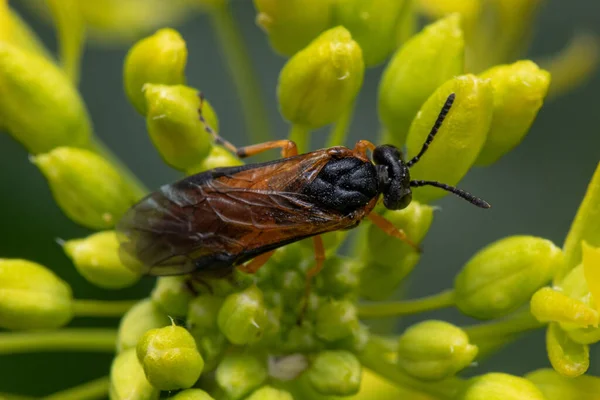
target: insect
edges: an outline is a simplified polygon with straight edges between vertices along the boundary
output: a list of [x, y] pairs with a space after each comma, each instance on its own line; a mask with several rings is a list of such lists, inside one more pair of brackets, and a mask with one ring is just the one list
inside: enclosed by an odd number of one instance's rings
[[[453, 193], [478, 207], [490, 208], [488, 203], [460, 189], [434, 181], [411, 180], [409, 170], [424, 155], [453, 104], [455, 95], [451, 94], [445, 103], [420, 152], [406, 163], [397, 147], [389, 145], [376, 146], [367, 140], [360, 140], [353, 149], [337, 146], [298, 155], [295, 143], [286, 139], [237, 148], [214, 132], [199, 113], [206, 130], [217, 142], [242, 158], [280, 147], [283, 158], [274, 161], [208, 170], [162, 187], [136, 204], [124, 215], [117, 228], [121, 239], [121, 252], [139, 261], [149, 275], [204, 274], [228, 274], [236, 267], [247, 273], [254, 273], [265, 263], [277, 248], [308, 238], [313, 238], [316, 264], [307, 272], [306, 291], [310, 291], [310, 282], [323, 266], [325, 250], [320, 235], [331, 231], [351, 229], [367, 218], [383, 231], [416, 247], [403, 232], [381, 216], [372, 212], [381, 196], [386, 209], [397, 210], [407, 207], [412, 199], [412, 187], [434, 186]], [[371, 150], [373, 162], [366, 155]]]

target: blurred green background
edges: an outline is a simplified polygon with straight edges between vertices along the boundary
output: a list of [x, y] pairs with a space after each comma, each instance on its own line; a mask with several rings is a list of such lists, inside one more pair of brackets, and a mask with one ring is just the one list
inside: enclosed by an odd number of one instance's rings
[[[600, 156], [600, 74], [596, 73], [588, 83], [544, 105], [530, 133], [518, 148], [491, 167], [473, 169], [460, 185], [492, 203], [490, 211], [479, 210], [449, 195], [440, 202], [432, 227], [424, 243], [425, 253], [420, 264], [407, 281], [406, 294], [410, 297], [432, 294], [452, 286], [453, 278], [461, 266], [475, 251], [492, 241], [513, 234], [529, 234], [543, 236], [561, 244]], [[28, 159], [27, 152], [7, 135], [0, 136], [0, 257], [27, 258], [48, 266], [72, 285], [77, 298], [135, 299], [145, 296], [153, 285], [153, 279], [145, 279], [134, 288], [109, 292], [91, 286], [77, 273], [56, 242], [57, 238], [67, 239], [86, 235], [86, 231], [66, 218], [54, 203], [45, 180]], [[91, 115], [97, 135], [151, 188], [175, 180], [179, 174], [164, 165], [147, 136], [144, 121], [127, 101], [122, 86], [122, 63], [128, 47], [87, 46], [83, 60], [80, 89]], [[204, 91], [219, 115], [222, 135], [238, 145], [249, 144], [234, 87], [219, 50], [207, 16], [198, 13], [176, 27], [187, 42], [189, 54], [187, 72], [188, 84]], [[0, 356], [0, 391], [42, 395], [107, 374], [112, 356], [107, 354], [57, 354]], [[527, 57], [535, 59], [559, 51], [576, 32], [584, 30], [600, 34], [600, 3], [593, 0], [547, 0], [536, 21], [534, 41]], [[250, 0], [233, 1], [234, 12], [250, 53], [266, 98], [270, 120], [279, 138], [285, 137], [289, 128], [278, 113], [275, 92], [278, 74], [285, 60], [271, 51], [264, 33], [254, 24], [255, 10]], [[546, 357], [543, 332], [535, 332], [469, 371], [478, 374], [489, 371], [502, 371], [518, 374], [549, 364]], [[382, 67], [368, 70], [347, 144], [362, 138], [376, 141], [379, 124], [376, 111], [377, 89]], [[16, 1], [13, 5], [32, 26], [51, 50], [56, 50], [54, 29]], [[426, 317], [443, 318], [460, 324], [472, 322], [453, 310], [428, 313]], [[77, 319], [71, 325], [115, 325], [117, 320]], [[600, 374], [600, 349], [596, 346], [592, 356], [591, 374]], [[398, 331], [424, 316], [399, 320]], [[322, 145], [325, 136], [316, 132], [313, 146]]]

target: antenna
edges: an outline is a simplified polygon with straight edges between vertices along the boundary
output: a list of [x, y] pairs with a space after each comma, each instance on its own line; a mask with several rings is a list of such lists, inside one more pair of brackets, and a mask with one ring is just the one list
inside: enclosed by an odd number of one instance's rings
[[474, 205], [486, 209], [491, 207], [491, 205], [485, 201], [461, 189], [442, 183], [435, 181], [413, 180], [409, 182], [411, 187], [432, 186], [443, 189], [456, 195], [460, 197]]
[[455, 99], [455, 93], [451, 93], [448, 97], [437, 118], [419, 153], [408, 162], [406, 164], [409, 168], [416, 163], [417, 163], [426, 151], [437, 133], [449, 111]]
[[204, 92], [199, 92], [198, 96], [200, 101], [200, 104], [198, 109], [198, 113], [199, 119], [203, 126], [205, 131], [212, 136], [213, 140], [218, 144], [223, 146], [235, 155], [237, 154], [237, 148], [232, 144], [226, 140], [221, 137], [208, 123], [205, 118], [202, 111], [205, 100]]

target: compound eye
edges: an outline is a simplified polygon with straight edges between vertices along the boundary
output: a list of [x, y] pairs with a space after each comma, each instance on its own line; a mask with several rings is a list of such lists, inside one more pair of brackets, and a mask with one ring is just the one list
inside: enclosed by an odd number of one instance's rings
[[394, 210], [400, 210], [405, 208], [409, 205], [412, 200], [412, 192], [409, 190], [403, 193], [396, 191], [391, 190], [384, 194], [384, 205], [387, 209]]
[[396, 209], [403, 209], [407, 207], [411, 203], [412, 199], [412, 194], [413, 193], [409, 192], [400, 197], [398, 204], [398, 208]]

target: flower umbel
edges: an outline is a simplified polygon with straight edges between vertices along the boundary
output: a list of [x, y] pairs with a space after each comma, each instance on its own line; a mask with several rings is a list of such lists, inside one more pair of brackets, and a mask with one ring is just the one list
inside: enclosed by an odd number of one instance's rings
[[[256, 242], [283, 229], [296, 229], [299, 238], [310, 236], [298, 228], [278, 226], [280, 210], [307, 199], [295, 192], [279, 193], [250, 173], [245, 180], [277, 201], [258, 205], [245, 186], [220, 193], [228, 213], [239, 200], [247, 206], [237, 215], [222, 214], [208, 233], [193, 224], [207, 217], [199, 212], [204, 180], [229, 179], [238, 172], [218, 168], [245, 165], [235, 154], [255, 155], [256, 146], [235, 152], [218, 123], [228, 116], [187, 83], [188, 42], [174, 26], [186, 13], [203, 12], [212, 23], [236, 85], [251, 139], [271, 140], [258, 86], [232, 12], [233, 3], [219, 0], [57, 2], [48, 2], [59, 40], [60, 63], [38, 44], [34, 34], [5, 2], [0, 0], [0, 126], [23, 146], [46, 179], [57, 205], [71, 221], [92, 231], [60, 241], [66, 256], [88, 283], [113, 291], [149, 281], [141, 275], [164, 273], [124, 256], [118, 223], [142, 197], [146, 208], [126, 222], [144, 229], [157, 219], [156, 206], [173, 222], [147, 232], [159, 239], [139, 251], [151, 258], [167, 254], [170, 258], [156, 262], [176, 276], [160, 276], [140, 299], [119, 301], [81, 299], [78, 291], [45, 266], [25, 259], [0, 259], [0, 328], [0, 355], [41, 350], [98, 351], [115, 353], [105, 378], [53, 395], [53, 399], [157, 400], [165, 396], [177, 400], [286, 400], [307, 398], [484, 400], [489, 398], [542, 400], [586, 398], [579, 385], [595, 390], [599, 379], [588, 375], [591, 349], [600, 339], [600, 164], [561, 247], [541, 235], [509, 235], [491, 243], [466, 260], [449, 262], [465, 265], [445, 291], [413, 300], [396, 300], [402, 285], [421, 260], [420, 246], [432, 226], [437, 201], [448, 192], [433, 187], [415, 188], [407, 208], [388, 210], [376, 203], [373, 209], [391, 225], [373, 217], [350, 231], [323, 232], [323, 243], [306, 239], [269, 248], [269, 260], [244, 246], [237, 254], [254, 256], [238, 269], [228, 257], [238, 242], [222, 244], [224, 252], [208, 267], [195, 264], [204, 254], [200, 242], [228, 238], [224, 232], [240, 222]], [[537, 2], [491, 2], [354, 0], [301, 1], [255, 0], [256, 22], [264, 30], [273, 49], [287, 59], [281, 71], [276, 92], [281, 115], [291, 126], [288, 139], [295, 142], [301, 155], [314, 149], [310, 144], [311, 131], [331, 125], [330, 146], [344, 145], [355, 111], [364, 109], [357, 101], [369, 68], [383, 64], [376, 107], [385, 141], [405, 149], [413, 185], [424, 179], [456, 186], [472, 168], [494, 165], [523, 141], [553, 88], [552, 68], [515, 56], [534, 16]], [[158, 188], [168, 201], [160, 204], [123, 164], [96, 137], [77, 87], [81, 50], [89, 38], [130, 47], [123, 63], [123, 90], [148, 132], [148, 138], [164, 162], [183, 177], [204, 173], [178, 185]], [[528, 330], [546, 328], [546, 347], [552, 370], [537, 370], [523, 377], [500, 373], [481, 374], [476, 363]], [[425, 318], [398, 333], [373, 319], [404, 316], [448, 307], [485, 322], [464, 327]], [[78, 317], [119, 317], [118, 325], [110, 329], [68, 327]], [[431, 130], [450, 94], [454, 102], [437, 132]], [[484, 15], [507, 24], [501, 33], [484, 23]], [[384, 163], [378, 161], [379, 193], [385, 184]], [[351, 218], [335, 209], [322, 218]], [[430, 18], [422, 28], [415, 25], [420, 12]], [[315, 272], [322, 252], [325, 258], [322, 272]], [[411, 163], [427, 140], [426, 153]], [[360, 137], [376, 142], [371, 131]], [[488, 46], [494, 33], [499, 47]], [[177, 236], [178, 242], [161, 239]], [[286, 155], [294, 146], [284, 145]]]

